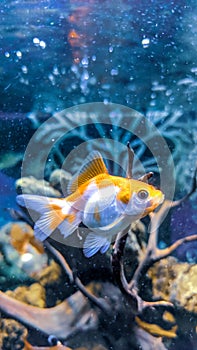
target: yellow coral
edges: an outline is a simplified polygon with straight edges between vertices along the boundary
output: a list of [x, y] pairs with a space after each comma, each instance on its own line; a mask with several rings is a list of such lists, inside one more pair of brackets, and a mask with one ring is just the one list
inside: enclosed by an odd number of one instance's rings
[[35, 239], [34, 236], [33, 230], [29, 225], [21, 223], [13, 223], [10, 230], [10, 234], [11, 240], [10, 242], [15, 249], [20, 253], [18, 254], [23, 254], [27, 252], [28, 250], [28, 244], [31, 244], [36, 250], [38, 252], [42, 254], [44, 251], [42, 244]]
[[59, 265], [56, 262], [52, 261], [49, 266], [48, 266], [37, 274], [36, 277], [39, 282], [42, 286], [46, 286], [45, 285], [57, 282], [60, 278], [61, 274], [61, 269]]
[[6, 294], [14, 298], [27, 304], [28, 304], [42, 308], [44, 308], [46, 305], [45, 298], [46, 300], [45, 289], [39, 283], [35, 283], [28, 287], [23, 286], [17, 288], [13, 291], [7, 291]]

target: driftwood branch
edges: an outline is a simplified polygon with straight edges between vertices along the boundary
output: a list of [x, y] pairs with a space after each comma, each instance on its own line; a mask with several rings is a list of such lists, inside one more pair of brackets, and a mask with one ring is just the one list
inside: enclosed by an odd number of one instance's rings
[[[10, 297], [4, 293], [0, 291], [0, 308], [3, 313], [16, 320], [20, 322], [26, 326], [37, 330], [47, 335], [54, 335], [60, 339], [66, 339], [77, 332], [79, 332], [84, 328], [86, 328], [89, 322], [90, 325], [93, 314], [93, 310], [90, 316], [89, 306], [86, 298], [79, 292], [77, 292], [66, 300], [57, 306], [51, 308], [47, 308], [43, 309], [23, 303]], [[75, 312], [71, 312], [71, 305], [75, 304]], [[79, 321], [80, 317], [82, 319], [81, 324]]]
[[[196, 169], [193, 179], [191, 189], [188, 194], [181, 199], [176, 201], [172, 201], [166, 200], [158, 211], [150, 214], [151, 221], [149, 238], [144, 258], [139, 264], [130, 282], [128, 283], [124, 273], [123, 259], [125, 246], [128, 234], [128, 228], [117, 236], [112, 255], [112, 265], [114, 278], [120, 289], [129, 301], [133, 312], [135, 315], [143, 312], [146, 308], [159, 307], [171, 308], [174, 306], [170, 303], [165, 301], [149, 302], [142, 300], [138, 293], [141, 278], [145, 275], [149, 268], [156, 262], [168, 256], [183, 243], [189, 242], [197, 239], [197, 234], [180, 239], [167, 248], [163, 249], [157, 249], [159, 227], [167, 211], [173, 207], [180, 205], [194, 193], [197, 187], [197, 182], [196, 177], [197, 171]], [[127, 172], [129, 179], [132, 175], [132, 171], [131, 167], [133, 163], [133, 159], [130, 153], [130, 148], [128, 143], [128, 170]], [[137, 180], [146, 181], [152, 176], [152, 173], [148, 173]]]
[[145, 174], [139, 178], [138, 177], [138, 181], [147, 182], [148, 182], [149, 179], [153, 176], [153, 172], [150, 172]]
[[84, 296], [88, 298], [91, 303], [96, 306], [104, 312], [107, 313], [110, 311], [109, 305], [107, 303], [104, 299], [100, 299], [98, 298], [94, 295], [86, 288], [78, 277], [74, 275], [70, 267], [61, 253], [48, 242], [46, 241], [45, 240], [44, 244], [47, 249], [52, 255], [62, 268], [68, 277], [71, 284], [73, 284]]
[[128, 159], [127, 170], [127, 178], [130, 178], [131, 180], [132, 176], [133, 163], [134, 157], [134, 151], [130, 148], [130, 144], [128, 141], [127, 146]]
[[180, 205], [192, 195], [195, 191], [197, 187], [197, 179], [196, 181], [197, 170], [195, 170], [193, 178], [192, 183], [191, 189], [188, 194], [179, 200], [175, 201], [166, 200], [161, 207], [156, 213], [151, 213], [150, 216], [151, 220], [150, 229], [150, 233], [148, 242], [144, 258], [139, 264], [129, 284], [129, 289], [132, 290], [132, 289], [139, 290], [139, 283], [141, 278], [154, 263], [168, 256], [181, 245], [188, 242], [192, 241], [197, 240], [197, 235], [188, 236], [178, 240], [168, 247], [164, 249], [159, 249], [157, 246], [158, 240], [159, 228], [160, 224], [165, 216], [167, 211], [168, 211], [172, 208]]
[[157, 301], [153, 302], [145, 301], [139, 296], [137, 289], [131, 288], [128, 282], [124, 273], [123, 261], [122, 261], [124, 254], [124, 250], [128, 234], [128, 227], [125, 231], [119, 234], [115, 242], [113, 251], [112, 256], [112, 265], [114, 278], [123, 294], [124, 294], [131, 307], [131, 310], [134, 315], [138, 315], [143, 313], [147, 308], [154, 308], [161, 307], [165, 309], [173, 309], [173, 304], [169, 302], [163, 301]]

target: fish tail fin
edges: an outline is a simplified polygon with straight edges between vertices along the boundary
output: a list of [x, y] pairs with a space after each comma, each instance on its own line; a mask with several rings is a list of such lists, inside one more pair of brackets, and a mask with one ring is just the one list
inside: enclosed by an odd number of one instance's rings
[[52, 234], [53, 231], [58, 228], [62, 234], [65, 238], [71, 234], [78, 226], [81, 221], [80, 212], [73, 208], [71, 204], [64, 199], [50, 198], [47, 197], [27, 194], [17, 196], [17, 203], [21, 206], [27, 208], [32, 218], [36, 217], [35, 216], [35, 212], [39, 213], [40, 215], [39, 219], [35, 221], [34, 229], [35, 237], [41, 241], [43, 241]]

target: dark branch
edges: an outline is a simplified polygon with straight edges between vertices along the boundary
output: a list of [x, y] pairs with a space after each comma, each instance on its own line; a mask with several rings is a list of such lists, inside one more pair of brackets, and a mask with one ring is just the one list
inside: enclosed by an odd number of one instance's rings
[[60, 252], [56, 249], [46, 240], [45, 239], [44, 244], [45, 248], [51, 253], [54, 259], [54, 260], [58, 262], [62, 268], [62, 269], [66, 274], [69, 279], [70, 283], [72, 284], [74, 283], [74, 279], [72, 271], [65, 259]]
[[154, 260], [157, 261], [162, 259], [168, 256], [174, 252], [178, 247], [185, 243], [197, 240], [197, 234], [193, 234], [195, 235], [192, 235], [184, 237], [183, 238], [176, 241], [170, 246], [166, 248], [161, 250], [159, 249], [157, 249]]
[[137, 315], [139, 309], [138, 305], [138, 301], [136, 295], [133, 294], [128, 288], [128, 284], [124, 273], [124, 269], [122, 259], [126, 242], [128, 236], [128, 232], [127, 234], [129, 228], [127, 228], [121, 233], [119, 233], [116, 239], [113, 249], [112, 258], [111, 256], [112, 262], [113, 275], [116, 282], [122, 292], [128, 299], [130, 303], [132, 308], [132, 312]]
[[127, 178], [130, 178], [131, 180], [132, 176], [133, 161], [134, 159], [134, 151], [130, 148], [130, 144], [128, 141], [127, 145], [128, 157], [127, 174]]
[[77, 276], [75, 277], [70, 267], [61, 253], [52, 246], [49, 242], [45, 241], [44, 244], [47, 249], [53, 256], [58, 263], [59, 263], [63, 270], [65, 272], [69, 279], [70, 283], [76, 286], [78, 290], [80, 290], [82, 294], [86, 296], [92, 304], [100, 308], [103, 312], [107, 313], [111, 310], [109, 306], [104, 299], [99, 299], [94, 295], [90, 292], [87, 289], [82, 283], [81, 281]]
[[153, 176], [153, 172], [150, 172], [145, 174], [139, 178], [138, 177], [138, 181], [147, 182], [148, 182], [149, 179]]
[[184, 197], [179, 200], [172, 202], [172, 207], [178, 206], [179, 205], [186, 200], [196, 191], [197, 187], [197, 168], [196, 168], [193, 176], [191, 189], [188, 194], [187, 193]]
[[130, 303], [132, 311], [134, 315], [138, 315], [142, 313], [149, 307], [153, 308], [157, 307], [168, 308], [173, 308], [173, 304], [169, 303], [170, 302], [162, 301], [150, 302], [142, 300], [138, 293], [137, 289], [130, 289], [126, 278], [124, 273], [124, 269], [122, 260], [125, 246], [128, 235], [128, 228], [118, 235], [115, 242], [113, 251], [112, 256], [112, 261], [113, 275], [120, 289], [125, 296], [128, 302]]
[[120, 290], [124, 292], [127, 287], [127, 282], [124, 274], [124, 270], [122, 260], [123, 255], [126, 242], [128, 236], [128, 232], [129, 228], [127, 228], [124, 232], [119, 234], [116, 239], [113, 249], [112, 258], [111, 256], [112, 262], [113, 274], [114, 278], [120, 289]]
[[179, 200], [173, 201], [166, 200], [161, 207], [158, 212], [150, 214], [151, 220], [151, 224], [150, 233], [145, 255], [143, 260], [139, 264], [129, 284], [129, 289], [131, 290], [133, 289], [138, 290], [139, 283], [141, 279], [152, 265], [156, 262], [168, 256], [176, 249], [182, 244], [195, 240], [197, 240], [197, 235], [188, 236], [181, 239], [177, 241], [170, 246], [164, 249], [158, 249], [157, 247], [158, 239], [159, 227], [168, 210], [179, 205], [189, 198], [195, 191], [197, 187], [196, 174], [197, 176], [197, 171], [196, 169], [193, 177], [191, 189], [188, 194]]

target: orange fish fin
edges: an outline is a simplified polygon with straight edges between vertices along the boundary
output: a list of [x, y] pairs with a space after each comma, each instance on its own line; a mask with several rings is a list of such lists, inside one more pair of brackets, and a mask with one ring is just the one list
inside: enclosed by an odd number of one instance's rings
[[101, 155], [98, 151], [93, 151], [86, 159], [86, 161], [79, 171], [70, 182], [68, 186], [68, 193], [70, 194], [75, 192], [78, 188], [78, 187], [100, 174], [108, 174], [108, 171]]
[[[35, 215], [33, 212], [37, 211], [40, 215], [40, 217], [37, 221], [37, 217], [35, 220], [34, 233], [36, 238], [42, 241], [49, 237], [56, 228], [59, 228], [62, 234], [66, 237], [72, 233], [76, 228], [81, 221], [80, 212], [74, 211], [67, 201], [63, 199], [50, 198], [42, 196], [31, 195], [25, 194], [17, 197], [17, 201], [19, 205], [26, 207], [29, 211], [33, 220]], [[64, 221], [64, 229], [62, 233], [61, 226]]]
[[64, 236], [65, 239], [67, 237], [74, 232], [80, 223], [82, 219], [78, 215], [73, 213], [64, 215], [63, 213], [62, 215], [62, 210], [56, 211], [52, 210], [48, 215], [43, 215], [36, 223], [34, 229], [35, 235], [39, 240], [43, 240], [42, 238], [43, 234], [48, 236], [51, 234], [58, 228], [63, 236]]

